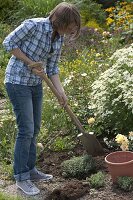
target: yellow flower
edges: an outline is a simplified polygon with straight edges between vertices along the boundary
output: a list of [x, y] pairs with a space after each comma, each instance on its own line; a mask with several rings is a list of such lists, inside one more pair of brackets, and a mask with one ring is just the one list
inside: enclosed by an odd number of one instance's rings
[[107, 21], [107, 25], [109, 25], [113, 23], [114, 21], [114, 19], [108, 17], [106, 20]]
[[119, 144], [121, 144], [120, 149], [121, 147], [122, 151], [126, 151], [129, 150], [129, 141], [126, 136], [122, 135], [123, 134], [118, 134], [115, 139], [115, 141]]
[[128, 140], [127, 137], [121, 134], [118, 134], [115, 139], [116, 142], [120, 144], [124, 143], [122, 142], [127, 142], [128, 144]]
[[104, 10], [107, 12], [111, 12], [116, 9], [115, 8], [115, 7], [111, 7]]
[[92, 117], [88, 119], [88, 124], [93, 124], [95, 122], [95, 118]]

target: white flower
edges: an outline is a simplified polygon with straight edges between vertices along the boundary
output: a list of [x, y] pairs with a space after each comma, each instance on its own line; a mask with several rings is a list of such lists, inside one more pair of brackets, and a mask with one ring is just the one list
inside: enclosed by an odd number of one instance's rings
[[81, 76], [83, 76], [83, 77], [87, 76], [87, 73], [82, 73]]
[[37, 143], [37, 147], [39, 147], [42, 151], [44, 149], [44, 145], [43, 147], [42, 143]]

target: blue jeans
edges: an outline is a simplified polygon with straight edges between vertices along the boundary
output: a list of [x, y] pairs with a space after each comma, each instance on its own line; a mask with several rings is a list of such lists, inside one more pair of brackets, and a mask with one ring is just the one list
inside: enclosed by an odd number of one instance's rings
[[14, 111], [18, 128], [18, 133], [16, 139], [14, 154], [14, 178], [18, 181], [20, 181], [30, 179], [30, 170], [33, 170], [35, 166], [36, 158], [36, 137], [39, 132], [40, 128], [41, 121], [42, 99], [43, 94], [42, 91], [42, 86], [41, 84], [36, 86], [27, 86], [8, 83], [6, 83], [6, 89], [10, 100], [13, 106]]

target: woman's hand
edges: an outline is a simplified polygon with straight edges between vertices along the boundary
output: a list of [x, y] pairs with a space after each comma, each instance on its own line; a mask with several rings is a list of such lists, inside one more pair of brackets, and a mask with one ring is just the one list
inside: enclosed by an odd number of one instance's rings
[[68, 101], [66, 94], [63, 92], [64, 93], [59, 93], [60, 97], [60, 99], [58, 99], [59, 103], [62, 107], [65, 107], [67, 105]]
[[31, 69], [32, 72], [36, 75], [41, 76], [44, 72], [43, 66], [43, 62], [32, 62], [32, 63], [28, 65]]

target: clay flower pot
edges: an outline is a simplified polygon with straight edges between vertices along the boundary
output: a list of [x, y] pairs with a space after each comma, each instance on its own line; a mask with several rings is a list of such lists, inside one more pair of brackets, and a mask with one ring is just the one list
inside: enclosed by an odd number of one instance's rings
[[109, 154], [105, 157], [105, 161], [107, 165], [109, 172], [111, 175], [113, 183], [117, 182], [117, 178], [120, 176], [128, 176], [133, 177], [133, 152], [127, 151], [117, 151]]

